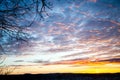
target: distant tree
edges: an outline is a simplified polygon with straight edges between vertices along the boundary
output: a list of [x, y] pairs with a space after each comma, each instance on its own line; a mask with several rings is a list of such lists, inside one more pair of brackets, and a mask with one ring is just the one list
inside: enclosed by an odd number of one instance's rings
[[13, 72], [16, 67], [11, 68], [8, 66], [4, 64], [4, 62], [6, 58], [5, 57], [1, 57], [0, 55], [0, 75], [7, 75]]
[[[51, 10], [52, 5], [50, 1], [49, 3], [48, 0], [0, 0], [0, 54], [4, 54], [6, 51], [5, 52], [6, 46], [5, 46], [6, 44], [10, 45], [10, 43], [15, 44], [15, 45], [22, 41], [27, 42], [29, 38], [30, 35], [27, 32], [27, 28], [31, 26], [34, 23], [35, 19], [40, 19], [38, 20], [44, 19], [44, 16], [49, 14], [45, 11], [49, 9]], [[18, 43], [13, 43], [16, 42]]]

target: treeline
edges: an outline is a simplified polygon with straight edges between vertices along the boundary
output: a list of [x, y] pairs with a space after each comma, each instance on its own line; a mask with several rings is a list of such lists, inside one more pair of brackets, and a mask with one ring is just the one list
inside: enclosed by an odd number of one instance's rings
[[120, 73], [112, 74], [71, 74], [67, 73], [69, 74], [65, 73], [67, 74], [32, 74], [18, 75], [1, 75], [0, 78], [2, 80], [120, 80]]

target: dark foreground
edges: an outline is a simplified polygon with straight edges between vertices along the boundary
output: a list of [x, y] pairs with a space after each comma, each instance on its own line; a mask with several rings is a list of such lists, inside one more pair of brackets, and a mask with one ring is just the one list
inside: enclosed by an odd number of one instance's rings
[[0, 75], [0, 80], [120, 80], [120, 73], [112, 74], [70, 74], [64, 73], [62, 74], [35, 74], [37, 75], [33, 74], [35, 75], [30, 74], [20, 75]]

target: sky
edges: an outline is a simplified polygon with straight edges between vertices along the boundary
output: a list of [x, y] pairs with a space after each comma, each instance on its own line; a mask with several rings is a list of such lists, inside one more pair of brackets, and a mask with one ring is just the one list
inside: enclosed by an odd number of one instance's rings
[[[40, 74], [47, 73], [115, 73], [120, 72], [120, 13], [120, 1], [118, 0], [76, 0], [72, 1], [66, 0], [58, 0], [60, 1], [54, 0], [53, 1], [49, 0], [53, 3], [53, 7], [52, 10], [48, 10], [48, 12], [49, 16], [45, 16], [45, 20], [43, 21], [36, 21], [29, 29], [30, 34], [32, 38], [28, 45], [24, 45], [27, 43], [23, 43], [19, 48], [19, 51], [14, 54], [6, 55], [2, 55], [0, 56], [6, 57], [4, 64], [10, 66], [8, 67], [12, 68], [16, 67], [14, 71], [10, 74], [23, 74], [28, 73], [35, 74], [42, 73]], [[13, 50], [18, 50], [15, 46]]]

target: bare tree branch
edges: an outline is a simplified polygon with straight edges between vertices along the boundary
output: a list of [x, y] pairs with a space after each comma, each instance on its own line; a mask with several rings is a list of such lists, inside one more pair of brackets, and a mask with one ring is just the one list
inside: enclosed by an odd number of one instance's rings
[[[27, 33], [26, 33], [25, 29], [28, 27], [29, 27], [33, 24], [36, 19], [36, 18], [43, 19], [44, 19], [44, 15], [48, 15], [48, 12], [47, 14], [46, 9], [50, 9], [51, 11], [51, 6], [47, 0], [0, 0], [0, 6], [3, 6], [1, 7], [0, 8], [0, 54], [2, 50], [4, 53], [5, 51], [5, 50], [3, 46], [6, 45], [6, 44], [3, 38], [8, 38], [8, 44], [10, 39], [11, 40], [14, 42], [19, 41], [23, 41], [27, 42], [29, 40], [29, 36], [31, 36]], [[30, 19], [32, 20], [27, 21], [25, 20], [29, 17], [27, 16], [31, 16], [32, 14], [34, 17]], [[24, 24], [22, 23], [25, 22]]]

